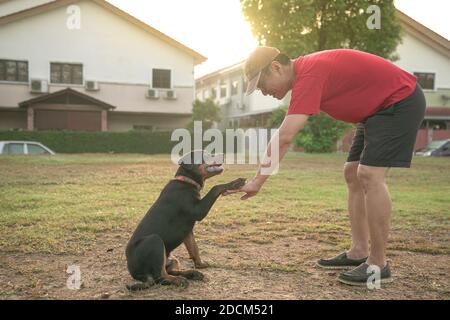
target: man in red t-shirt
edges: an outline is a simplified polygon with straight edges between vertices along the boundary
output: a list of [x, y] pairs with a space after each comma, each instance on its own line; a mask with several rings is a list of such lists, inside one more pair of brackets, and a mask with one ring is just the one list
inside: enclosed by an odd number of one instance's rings
[[[379, 267], [381, 282], [389, 282], [391, 278], [390, 268], [386, 261], [386, 247], [390, 226], [391, 202], [385, 179], [389, 167], [410, 167], [417, 132], [423, 119], [426, 105], [424, 95], [414, 76], [381, 57], [355, 50], [341, 49], [323, 51], [300, 57], [292, 61], [277, 49], [270, 47], [258, 47], [247, 59], [244, 72], [248, 81], [247, 94], [251, 94], [255, 89], [280, 100], [284, 98], [288, 91], [292, 90], [290, 105], [286, 116], [277, 133], [268, 145], [265, 157], [254, 178], [240, 189], [226, 193], [241, 192], [247, 193], [241, 199], [245, 200], [257, 194], [270, 174], [262, 172], [265, 166], [275, 167], [284, 156], [297, 133], [301, 130], [309, 116], [317, 114], [322, 111], [336, 119], [358, 124], [353, 143], [344, 167], [344, 174], [348, 189], [348, 208], [350, 217], [352, 244], [349, 250], [329, 259], [318, 260], [318, 266], [325, 268], [354, 268], [339, 275], [338, 280], [344, 283], [356, 285], [366, 285], [373, 271]], [[272, 145], [277, 145], [277, 156], [271, 157]]]

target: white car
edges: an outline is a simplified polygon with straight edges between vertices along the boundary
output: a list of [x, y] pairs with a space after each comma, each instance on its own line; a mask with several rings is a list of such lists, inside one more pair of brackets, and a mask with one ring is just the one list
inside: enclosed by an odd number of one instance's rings
[[50, 149], [42, 144], [38, 142], [32, 141], [0, 141], [0, 155], [54, 155], [55, 153]]

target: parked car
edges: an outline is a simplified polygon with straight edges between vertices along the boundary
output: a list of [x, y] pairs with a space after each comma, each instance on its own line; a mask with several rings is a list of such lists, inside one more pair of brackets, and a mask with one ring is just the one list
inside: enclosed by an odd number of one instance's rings
[[0, 141], [0, 155], [53, 155], [56, 153], [44, 145], [38, 142], [32, 141]]
[[419, 156], [450, 156], [450, 139], [445, 139], [447, 140], [437, 140], [433, 141], [423, 148], [418, 150], [415, 154]]

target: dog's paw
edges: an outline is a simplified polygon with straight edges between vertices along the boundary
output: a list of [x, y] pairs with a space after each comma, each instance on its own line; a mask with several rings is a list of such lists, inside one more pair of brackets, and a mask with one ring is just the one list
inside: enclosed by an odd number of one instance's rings
[[174, 285], [178, 287], [188, 288], [189, 284], [186, 278], [182, 276], [174, 276], [170, 278], [165, 278], [161, 279], [159, 283], [162, 285]]
[[199, 261], [201, 262], [194, 262], [194, 265], [196, 269], [204, 269], [210, 267], [209, 263], [208, 263], [204, 261]]
[[230, 190], [236, 190], [242, 187], [246, 184], [246, 179], [244, 178], [239, 178], [227, 184], [227, 191]]
[[140, 291], [148, 289], [155, 283], [153, 282], [134, 282], [136, 283], [128, 284], [127, 283], [126, 288], [130, 291], [134, 292], [135, 291]]
[[204, 277], [203, 273], [200, 272], [195, 270], [191, 270], [183, 273], [183, 276], [188, 279], [191, 280], [200, 281], [204, 279]]

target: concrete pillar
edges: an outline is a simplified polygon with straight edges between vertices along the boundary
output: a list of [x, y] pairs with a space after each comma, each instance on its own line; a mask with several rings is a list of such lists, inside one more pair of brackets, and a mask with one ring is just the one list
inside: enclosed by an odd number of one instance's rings
[[101, 130], [102, 132], [107, 131], [107, 110], [102, 110], [101, 113]]
[[34, 130], [34, 109], [32, 107], [28, 106], [27, 111], [27, 130], [31, 131]]
[[428, 144], [432, 142], [433, 140], [433, 128], [428, 128], [427, 131], [427, 142]]

